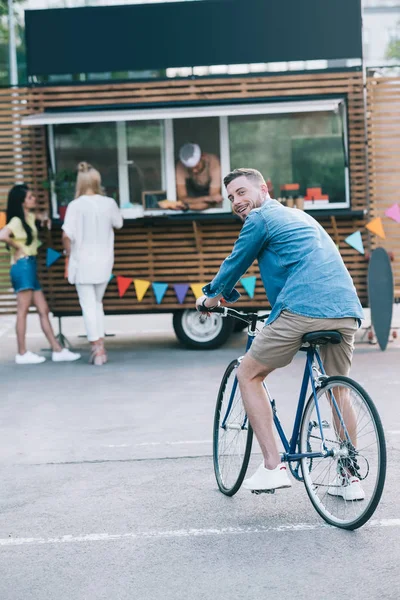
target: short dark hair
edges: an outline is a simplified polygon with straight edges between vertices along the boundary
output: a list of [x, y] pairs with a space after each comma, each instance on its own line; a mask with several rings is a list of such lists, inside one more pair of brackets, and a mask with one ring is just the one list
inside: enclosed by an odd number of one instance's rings
[[258, 170], [250, 168], [239, 168], [235, 169], [225, 176], [223, 181], [226, 188], [233, 180], [242, 176], [246, 177], [248, 179], [254, 183], [265, 184], [264, 178]]

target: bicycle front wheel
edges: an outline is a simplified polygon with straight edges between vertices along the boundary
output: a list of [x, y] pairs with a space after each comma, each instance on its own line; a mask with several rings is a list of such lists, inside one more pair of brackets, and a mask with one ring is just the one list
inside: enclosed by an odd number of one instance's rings
[[218, 394], [214, 420], [213, 439], [213, 458], [215, 475], [220, 491], [226, 495], [233, 496], [239, 489], [246, 474], [251, 452], [253, 433], [244, 408], [236, 374], [239, 362], [235, 359], [228, 366], [223, 377]]
[[386, 472], [386, 448], [383, 428], [377, 411], [371, 399], [359, 384], [348, 377], [328, 377], [317, 391], [317, 404], [313, 394], [309, 399], [305, 408], [300, 433], [300, 452], [321, 452], [322, 440], [320, 427], [321, 423], [327, 450], [333, 454], [324, 458], [304, 458], [301, 462], [305, 486], [309, 497], [316, 510], [329, 524], [345, 529], [353, 530], [363, 525], [370, 519], [378, 504], [383, 490]]

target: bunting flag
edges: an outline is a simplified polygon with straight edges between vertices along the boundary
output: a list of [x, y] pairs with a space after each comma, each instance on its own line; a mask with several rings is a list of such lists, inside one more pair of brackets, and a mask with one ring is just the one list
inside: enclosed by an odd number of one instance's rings
[[48, 268], [54, 264], [62, 255], [57, 251], [51, 248], [47, 248], [46, 255], [46, 267], [48, 267]]
[[353, 248], [362, 254], [365, 254], [364, 248], [360, 231], [356, 231], [345, 239], [344, 241]]
[[400, 223], [400, 208], [399, 204], [393, 204], [390, 208], [385, 211], [385, 215], [398, 223]]
[[380, 217], [377, 217], [370, 221], [366, 226], [367, 229], [376, 235], [384, 239], [386, 238], [385, 232], [383, 226], [382, 221]]
[[207, 284], [205, 283], [199, 283], [195, 284], [190, 284], [190, 287], [197, 301], [198, 297], [199, 298], [204, 295], [202, 288]]
[[253, 298], [254, 296], [256, 284], [256, 276], [251, 276], [240, 279], [240, 281], [247, 294], [248, 294], [250, 298]]
[[174, 284], [173, 286], [179, 303], [182, 304], [184, 301], [186, 297], [189, 288], [189, 284], [183, 283], [179, 283], [181, 284]]
[[154, 282], [152, 285], [153, 290], [156, 300], [157, 304], [160, 304], [168, 288], [168, 283]]
[[142, 301], [142, 300], [148, 289], [150, 285], [150, 281], [145, 280], [135, 279], [134, 282], [135, 289], [137, 298], [139, 302]]
[[0, 229], [2, 229], [6, 224], [6, 213], [4, 212], [0, 212]]
[[132, 278], [128, 278], [124, 276], [118, 276], [118, 274], [116, 278], [117, 282], [118, 290], [120, 298], [122, 298], [125, 294], [127, 290], [132, 282]]
[[115, 275], [113, 274], [111, 274], [109, 280], [109, 284], [115, 277]]

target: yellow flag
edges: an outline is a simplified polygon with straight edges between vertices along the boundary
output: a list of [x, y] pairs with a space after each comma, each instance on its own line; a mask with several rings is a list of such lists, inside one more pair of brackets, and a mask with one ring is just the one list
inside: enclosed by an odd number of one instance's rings
[[135, 279], [134, 282], [135, 290], [137, 298], [139, 302], [142, 301], [143, 298], [146, 292], [150, 285], [150, 281]]
[[385, 232], [383, 226], [382, 221], [380, 217], [377, 217], [370, 221], [366, 226], [367, 229], [376, 235], [384, 239], [386, 238]]
[[198, 283], [196, 284], [191, 284], [190, 286], [193, 293], [196, 299], [196, 300], [200, 297], [204, 295], [202, 288], [207, 284], [205, 283]]

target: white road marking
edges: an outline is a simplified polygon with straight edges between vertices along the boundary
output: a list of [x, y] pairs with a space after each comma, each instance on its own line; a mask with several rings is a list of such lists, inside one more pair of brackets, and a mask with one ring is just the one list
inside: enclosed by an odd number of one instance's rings
[[213, 440], [187, 440], [185, 441], [178, 441], [150, 442], [145, 442], [137, 444], [134, 445], [137, 447], [149, 446], [170, 445], [180, 445], [203, 444], [211, 444]]
[[[156, 539], [175, 538], [183, 538], [230, 535], [244, 535], [261, 533], [311, 531], [323, 529], [336, 530], [338, 529], [323, 523], [316, 524], [298, 523], [300, 524], [282, 525], [271, 527], [264, 526], [254, 527], [244, 527], [209, 528], [197, 529], [193, 528], [187, 529], [134, 532], [115, 534], [101, 533], [97, 534], [69, 535], [45, 538], [41, 537], [19, 538], [12, 538], [0, 539], [0, 547], [21, 546], [28, 545], [32, 546], [43, 545], [77, 543], [122, 541], [127, 540]], [[400, 527], [400, 519], [382, 519], [369, 522], [364, 528]]]
[[148, 442], [144, 442], [136, 444], [114, 444], [104, 445], [101, 447], [112, 448], [116, 448], [139, 447], [145, 447], [152, 446], [150, 447], [163, 446], [190, 445], [204, 444], [208, 445], [212, 444], [212, 439], [208, 440], [198, 440], [176, 441], [166, 441]]
[[[172, 441], [161, 441], [145, 442], [134, 444], [115, 444], [105, 445], [102, 447], [113, 448], [138, 447], [145, 447], [152, 446], [150, 447], [163, 446], [191, 445], [203, 444], [208, 445], [212, 444], [212, 439], [206, 440], [194, 440]], [[392, 430], [385, 432], [389, 435], [400, 435], [400, 430]]]

